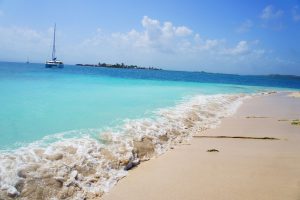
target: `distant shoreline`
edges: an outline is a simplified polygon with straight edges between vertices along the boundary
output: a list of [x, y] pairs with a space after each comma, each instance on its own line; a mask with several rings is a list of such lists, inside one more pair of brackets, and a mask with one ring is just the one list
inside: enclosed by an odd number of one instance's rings
[[92, 67], [96, 67], [113, 68], [130, 69], [135, 69], [152, 70], [161, 70], [163, 69], [152, 67], [142, 67], [135, 65], [127, 65], [123, 63], [119, 64], [118, 63], [114, 64], [99, 63], [97, 64], [76, 64], [76, 66]]

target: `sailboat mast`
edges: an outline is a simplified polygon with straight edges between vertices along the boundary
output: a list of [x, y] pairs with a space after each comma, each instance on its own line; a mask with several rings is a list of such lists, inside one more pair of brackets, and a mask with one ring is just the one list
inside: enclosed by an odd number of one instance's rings
[[52, 56], [52, 60], [56, 60], [55, 53], [56, 49], [55, 48], [55, 42], [56, 28], [56, 24], [55, 22], [54, 31], [54, 36], [53, 43]]

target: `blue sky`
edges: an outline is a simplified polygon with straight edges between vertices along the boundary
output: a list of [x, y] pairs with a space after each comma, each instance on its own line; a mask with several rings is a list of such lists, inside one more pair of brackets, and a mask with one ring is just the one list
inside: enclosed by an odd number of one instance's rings
[[149, 1], [127, 0], [42, 0], [0, 0], [0, 61], [25, 61], [28, 56], [31, 62], [43, 62], [50, 58], [53, 24], [57, 22], [57, 57], [67, 63], [96, 63], [101, 62], [112, 63], [121, 62], [143, 66], [157, 66], [165, 69], [247, 74], [275, 74], [273, 73], [300, 75], [300, 0], [267, 1], [261, 0], [218, 0], [197, 1], [187, 0], [153, 0]]

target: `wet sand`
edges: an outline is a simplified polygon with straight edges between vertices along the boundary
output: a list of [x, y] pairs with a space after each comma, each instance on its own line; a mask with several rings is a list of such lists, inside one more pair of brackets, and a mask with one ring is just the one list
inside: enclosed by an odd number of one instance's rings
[[[101, 198], [105, 200], [128, 199], [132, 200], [155, 199], [189, 200], [196, 199], [214, 200], [219, 199], [244, 199], [268, 199], [276, 200], [300, 199], [300, 126], [291, 124], [293, 120], [300, 118], [300, 98], [291, 97], [286, 93], [257, 97], [247, 100], [232, 117], [224, 119], [219, 127], [199, 133], [198, 136], [218, 136], [267, 137], [278, 138], [279, 140], [240, 138], [208, 138], [194, 137], [189, 144], [178, 146], [163, 155], [142, 164], [130, 171], [128, 176], [123, 179], [108, 193]], [[206, 152], [210, 149], [215, 149], [220, 152]]]

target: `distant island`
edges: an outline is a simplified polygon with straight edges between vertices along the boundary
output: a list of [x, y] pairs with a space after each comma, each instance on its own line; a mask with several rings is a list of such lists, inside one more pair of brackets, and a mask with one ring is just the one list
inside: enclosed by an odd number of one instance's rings
[[152, 67], [143, 67], [135, 65], [127, 65], [123, 63], [119, 64], [119, 63], [114, 64], [100, 63], [100, 62], [97, 64], [76, 64], [77, 66], [94, 67], [99, 67], [114, 68], [131, 69], [136, 69], [153, 70], [161, 70], [163, 69]]

